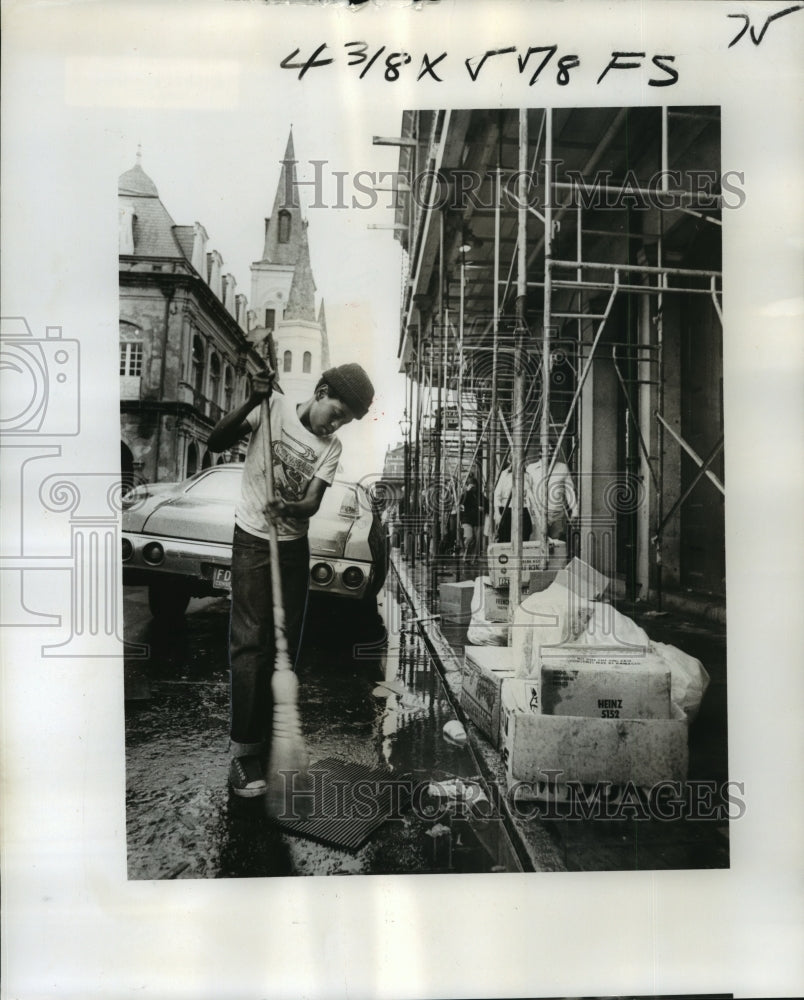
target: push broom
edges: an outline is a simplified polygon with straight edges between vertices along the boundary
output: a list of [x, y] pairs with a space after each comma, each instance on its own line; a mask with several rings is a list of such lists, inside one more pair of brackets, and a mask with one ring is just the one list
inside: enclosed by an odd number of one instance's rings
[[[291, 662], [287, 640], [277, 533], [273, 517], [269, 516], [268, 520], [275, 651], [274, 668], [271, 683], [273, 702], [273, 726], [267, 777], [267, 810], [272, 816], [285, 813], [287, 784], [299, 779], [303, 782], [307, 779], [308, 756], [302, 733], [298, 707], [298, 680]], [[262, 402], [261, 421], [265, 430], [264, 439], [264, 455], [267, 497], [270, 505], [276, 497], [272, 458], [273, 454], [269, 402], [270, 396]], [[272, 372], [277, 370], [271, 342], [269, 348]]]

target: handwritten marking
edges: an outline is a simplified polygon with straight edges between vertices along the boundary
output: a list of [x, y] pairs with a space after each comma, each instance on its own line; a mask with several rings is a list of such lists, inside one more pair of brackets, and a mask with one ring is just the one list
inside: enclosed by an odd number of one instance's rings
[[541, 72], [550, 60], [557, 50], [557, 45], [545, 46], [529, 47], [524, 57], [518, 56], [517, 58], [520, 74], [524, 72], [525, 67], [532, 54], [544, 52], [546, 54], [529, 81], [529, 86], [532, 86], [537, 80]]
[[327, 43], [322, 43], [315, 51], [306, 63], [292, 63], [291, 60], [298, 56], [300, 50], [298, 48], [280, 63], [280, 68], [293, 69], [299, 68], [300, 71], [298, 79], [301, 80], [309, 69], [328, 65], [334, 62], [334, 58], [330, 58], [319, 60], [317, 58], [327, 47]]
[[513, 53], [517, 51], [515, 45], [510, 47], [494, 50], [488, 50], [480, 59], [474, 72], [470, 64], [474, 61], [472, 57], [465, 60], [466, 67], [473, 82], [477, 80], [479, 74], [483, 66], [488, 59], [495, 56]]
[[756, 47], [761, 43], [768, 28], [773, 21], [804, 8], [804, 4], [797, 4], [777, 12], [767, 18], [758, 35], [753, 26], [748, 15], [743, 13], [726, 15], [729, 18], [744, 19], [744, 23], [741, 29], [728, 46], [730, 48], [736, 44], [750, 28], [749, 36]]
[[[558, 45], [535, 45], [523, 50], [515, 45], [489, 50], [478, 56], [472, 56], [463, 60], [471, 81], [476, 82], [488, 61], [497, 56], [515, 56], [520, 77], [528, 77], [528, 86], [533, 86], [542, 78], [546, 69], [551, 63], [556, 82], [561, 88], [572, 82], [570, 72], [581, 65], [581, 58], [575, 54], [565, 54], [558, 57]], [[343, 44], [347, 67], [360, 67], [359, 79], [365, 79], [375, 64], [381, 66], [374, 74], [382, 73], [385, 82], [396, 82], [401, 78], [403, 69], [413, 63], [413, 56], [404, 51], [389, 51], [386, 44], [373, 51], [366, 42], [355, 40]], [[646, 82], [653, 87], [670, 86], [678, 81], [680, 75], [673, 65], [676, 59], [674, 55], [649, 55], [645, 52], [612, 51], [606, 66], [597, 78], [597, 85], [601, 84], [612, 70], [658, 70], [660, 75], [650, 77]], [[300, 49], [296, 48], [280, 62], [280, 68], [298, 70], [298, 79], [302, 80], [309, 70], [329, 66], [339, 60], [327, 43], [321, 43], [307, 59], [300, 58]], [[443, 76], [435, 70], [447, 59], [448, 51], [442, 51], [434, 56], [427, 52], [417, 54], [418, 68], [416, 83], [427, 77], [437, 82], [443, 82]], [[776, 15], [775, 18], [804, 6], [800, 4]], [[503, 60], [498, 66], [510, 66], [513, 60]], [[748, 29], [746, 24], [738, 38]], [[767, 24], [760, 34], [759, 39], [764, 35]]]
[[421, 80], [425, 75], [429, 75], [438, 82], [443, 82], [442, 78], [437, 75], [434, 71], [439, 62], [446, 58], [447, 53], [446, 51], [432, 61], [426, 52], [423, 56], [420, 72], [417, 78], [417, 82]]
[[374, 63], [379, 57], [385, 49], [385, 45], [380, 48], [376, 52], [367, 63], [367, 64], [361, 72], [358, 79], [363, 79]]

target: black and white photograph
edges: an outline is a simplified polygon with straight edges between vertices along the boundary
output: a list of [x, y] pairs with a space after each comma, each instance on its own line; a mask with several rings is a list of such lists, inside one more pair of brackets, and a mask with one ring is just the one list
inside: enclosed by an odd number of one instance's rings
[[4, 997], [236, 997], [784, 996], [801, 992], [800, 709], [802, 278], [801, 4], [460, 0], [287, 3], [238, 0], [3, 5], [3, 288], [0, 404]]
[[[727, 765], [721, 235], [723, 213], [740, 205], [739, 179], [721, 172], [719, 107], [407, 111], [365, 142], [365, 156], [389, 146], [396, 170], [347, 172], [320, 158], [298, 159], [304, 137], [290, 129], [282, 155], [256, 190], [250, 284], [238, 282], [209, 238], [215, 221], [176, 224], [139, 152], [119, 179], [121, 471], [132, 486], [123, 499], [122, 541], [126, 635], [127, 817], [129, 876], [142, 878], [728, 867], [729, 820], [745, 808]], [[398, 272], [388, 281], [357, 267], [338, 281], [331, 308], [317, 290], [327, 285], [329, 225], [339, 203], [357, 221], [350, 245], [396, 243]], [[360, 366], [348, 302], [395, 278], [399, 327], [381, 333], [396, 366]], [[287, 659], [298, 676], [291, 704], [299, 749], [290, 749], [275, 691], [281, 672], [272, 554], [276, 543]], [[385, 404], [381, 467], [364, 447], [347, 462], [351, 424], [369, 418], [376, 393]], [[386, 230], [359, 232], [360, 211], [380, 209], [386, 204]], [[272, 409], [271, 438], [261, 439], [266, 395]], [[273, 540], [266, 512], [274, 501], [280, 505]], [[395, 401], [403, 404], [396, 426], [386, 418]]]

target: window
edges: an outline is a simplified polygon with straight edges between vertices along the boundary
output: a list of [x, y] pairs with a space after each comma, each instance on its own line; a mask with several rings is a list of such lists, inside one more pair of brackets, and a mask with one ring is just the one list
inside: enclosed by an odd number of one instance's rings
[[130, 342], [120, 344], [120, 376], [140, 377], [142, 373], [143, 355], [143, 348], [142, 343]]
[[360, 517], [360, 502], [356, 491], [353, 487], [336, 481], [330, 488], [325, 491], [319, 511], [322, 518], [338, 516], [352, 518]]
[[224, 409], [228, 412], [232, 409], [233, 401], [233, 392], [234, 388], [233, 381], [233, 373], [231, 367], [227, 365], [225, 368], [224, 377]]
[[[191, 493], [194, 499], [207, 498], [235, 503], [239, 500], [242, 486], [242, 472], [226, 463], [221, 468], [215, 467], [216, 471], [200, 477], [192, 483], [188, 485], [185, 492]], [[211, 468], [212, 457], [208, 454], [204, 461], [208, 463], [206, 468]]]
[[283, 372], [291, 372], [292, 368], [292, 354], [290, 350], [286, 350], [283, 355]]
[[278, 238], [278, 243], [285, 243], [289, 242], [290, 236], [291, 217], [289, 212], [286, 210], [281, 210], [279, 213]]
[[194, 443], [190, 443], [187, 450], [186, 465], [186, 475], [189, 477], [196, 473], [198, 466], [198, 455], [196, 446]]
[[193, 340], [192, 366], [191, 371], [192, 382], [194, 390], [198, 393], [202, 393], [205, 364], [204, 358], [205, 358], [204, 344], [200, 337], [195, 336]]
[[265, 326], [267, 330], [272, 331], [275, 329], [275, 309], [265, 309]]
[[219, 387], [221, 374], [220, 361], [217, 353], [212, 353], [210, 360], [210, 398], [216, 405], [219, 401]]
[[303, 356], [303, 373], [311, 373], [311, 362], [312, 358], [311, 353], [312, 352], [306, 351]]

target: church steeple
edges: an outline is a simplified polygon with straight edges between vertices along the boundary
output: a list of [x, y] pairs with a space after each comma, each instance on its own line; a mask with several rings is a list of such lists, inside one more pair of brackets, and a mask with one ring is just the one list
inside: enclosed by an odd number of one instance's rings
[[263, 258], [251, 264], [252, 288], [249, 301], [253, 311], [253, 319], [249, 328], [251, 342], [258, 345], [269, 330], [273, 330], [277, 353], [283, 360], [282, 385], [289, 399], [297, 402], [309, 398], [322, 370], [322, 359], [328, 359], [326, 339], [316, 318], [316, 287], [312, 271], [307, 223], [303, 218], [297, 182], [294, 142], [291, 128], [281, 166], [271, 217], [266, 222]]
[[327, 370], [330, 366], [330, 358], [326, 320], [324, 304], [324, 300], [322, 298], [320, 306], [318, 318], [318, 322], [321, 332], [321, 366], [322, 370]]
[[303, 233], [303, 223], [298, 186], [292, 128], [290, 129], [271, 215], [266, 221], [265, 238], [262, 262], [281, 265], [295, 265], [299, 257]]
[[310, 260], [307, 232], [307, 223], [302, 222], [299, 251], [284, 316], [285, 320], [302, 320], [312, 322], [316, 322], [315, 309], [315, 285]]

